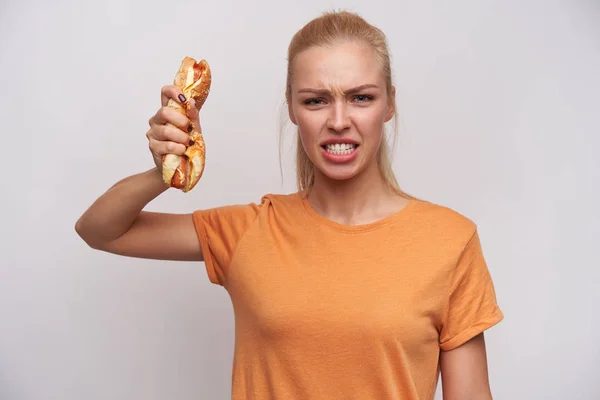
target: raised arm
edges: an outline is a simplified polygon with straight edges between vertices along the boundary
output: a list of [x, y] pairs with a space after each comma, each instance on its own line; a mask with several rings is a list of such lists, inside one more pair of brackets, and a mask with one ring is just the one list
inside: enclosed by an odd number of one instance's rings
[[142, 211], [146, 205], [169, 188], [164, 182], [162, 176], [162, 155], [167, 154], [183, 154], [189, 141], [188, 128], [192, 122], [199, 127], [198, 111], [193, 105], [186, 116], [167, 106], [169, 98], [181, 103], [181, 91], [175, 86], [166, 86], [161, 90], [162, 106], [149, 122], [150, 128], [146, 135], [149, 141], [149, 146], [156, 166], [148, 171], [127, 177], [119, 181], [99, 197], [81, 216], [75, 224], [75, 230], [84, 241], [92, 248], [116, 254], [133, 257], [170, 260], [203, 261], [201, 248], [197, 238], [191, 214], [171, 214]]

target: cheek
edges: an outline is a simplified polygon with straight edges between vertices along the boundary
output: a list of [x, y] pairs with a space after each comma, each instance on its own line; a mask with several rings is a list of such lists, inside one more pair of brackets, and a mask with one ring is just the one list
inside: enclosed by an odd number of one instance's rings
[[314, 112], [308, 112], [305, 110], [296, 113], [296, 121], [301, 135], [305, 141], [315, 140], [319, 134], [321, 130], [323, 123], [320, 119], [318, 113]]
[[384, 127], [385, 119], [385, 111], [378, 108], [378, 109], [372, 108], [374, 109], [369, 109], [364, 112], [358, 113], [356, 114], [354, 119], [358, 129], [362, 136], [370, 138], [377, 140], [382, 136]]

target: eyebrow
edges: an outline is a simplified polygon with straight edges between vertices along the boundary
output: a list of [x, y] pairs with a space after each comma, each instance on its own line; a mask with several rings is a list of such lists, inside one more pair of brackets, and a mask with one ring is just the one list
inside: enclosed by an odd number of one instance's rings
[[[344, 92], [345, 95], [358, 93], [359, 92], [366, 89], [373, 88], [379, 88], [379, 86], [374, 84], [366, 84], [360, 86], [349, 89]], [[328, 95], [332, 92], [328, 91], [330, 90], [324, 89], [303, 88], [303, 89], [298, 90], [298, 93], [312, 93], [320, 95]]]

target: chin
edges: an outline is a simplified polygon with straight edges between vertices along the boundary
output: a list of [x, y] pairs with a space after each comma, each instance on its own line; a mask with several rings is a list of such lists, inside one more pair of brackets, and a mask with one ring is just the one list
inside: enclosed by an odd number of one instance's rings
[[359, 174], [359, 170], [356, 168], [349, 168], [348, 166], [340, 168], [341, 167], [333, 167], [320, 165], [318, 168], [321, 174], [322, 174], [327, 178], [331, 180], [338, 181], [344, 181], [349, 180], [353, 178]]
[[333, 162], [317, 155], [318, 161], [315, 166], [318, 171], [328, 179], [336, 181], [344, 181], [349, 180], [357, 176], [364, 170], [364, 166], [360, 157], [353, 160], [345, 162]]

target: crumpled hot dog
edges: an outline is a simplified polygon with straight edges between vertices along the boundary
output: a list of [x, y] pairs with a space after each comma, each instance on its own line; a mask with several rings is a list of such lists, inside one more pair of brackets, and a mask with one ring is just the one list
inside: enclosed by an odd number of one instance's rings
[[[168, 154], [163, 156], [162, 163], [162, 174], [164, 182], [169, 186], [187, 192], [193, 189], [202, 176], [205, 164], [205, 144], [200, 128], [194, 125], [190, 134], [190, 144], [183, 155]], [[187, 100], [183, 106], [170, 98], [167, 105], [186, 115], [189, 108], [189, 99], [194, 99], [196, 107], [200, 110], [209, 94], [211, 83], [211, 72], [208, 64], [204, 59], [198, 62], [190, 57], [184, 57], [173, 83], [180, 88]]]

